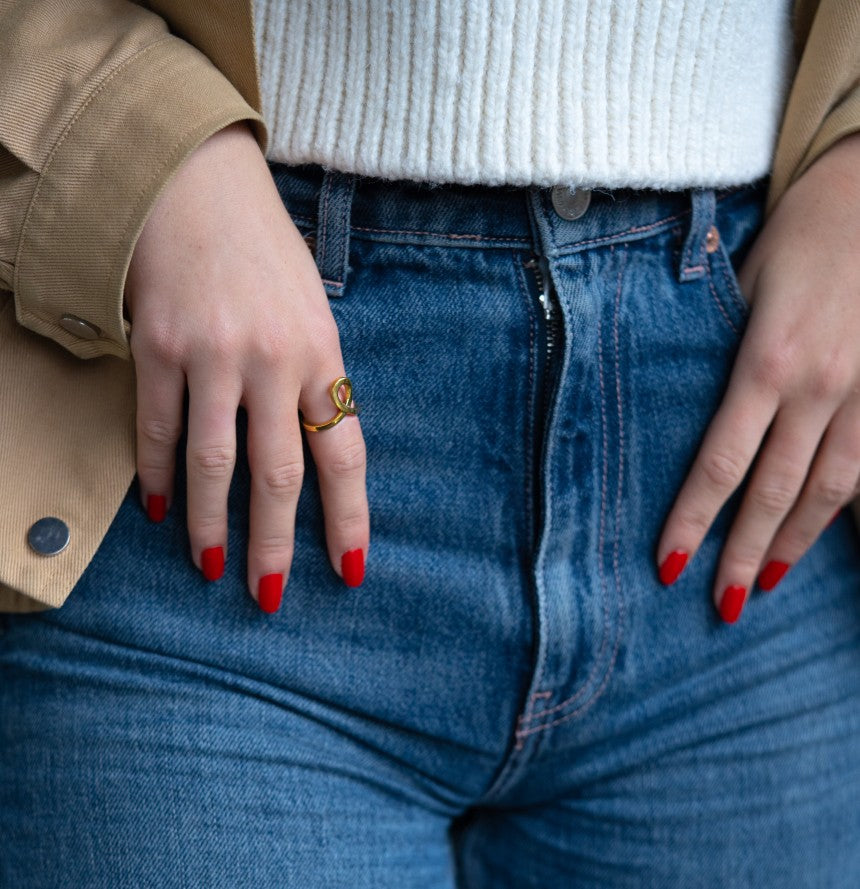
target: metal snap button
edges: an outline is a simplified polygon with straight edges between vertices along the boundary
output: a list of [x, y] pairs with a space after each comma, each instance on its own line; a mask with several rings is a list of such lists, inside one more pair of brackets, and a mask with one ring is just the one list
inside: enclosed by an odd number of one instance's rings
[[63, 315], [59, 320], [59, 325], [68, 332], [82, 339], [92, 340], [101, 337], [101, 329], [95, 325], [71, 314]]
[[55, 517], [43, 517], [35, 522], [29, 529], [27, 537], [31, 549], [39, 555], [51, 556], [62, 552], [68, 545], [70, 538], [69, 528], [65, 522]]
[[591, 196], [591, 190], [586, 188], [579, 188], [562, 185], [552, 187], [551, 199], [554, 210], [563, 219], [571, 221], [580, 218], [587, 210], [590, 204]]

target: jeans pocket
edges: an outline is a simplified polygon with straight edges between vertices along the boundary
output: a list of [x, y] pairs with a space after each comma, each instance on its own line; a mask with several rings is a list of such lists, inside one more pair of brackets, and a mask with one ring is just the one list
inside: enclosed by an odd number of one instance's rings
[[746, 325], [750, 312], [750, 306], [741, 289], [736, 268], [728, 251], [724, 240], [718, 234], [719, 242], [715, 250], [707, 254], [708, 258], [707, 273], [712, 294], [720, 307], [728, 316], [734, 326], [741, 330]]
[[751, 306], [739, 283], [738, 273], [763, 224], [767, 183], [765, 179], [722, 194], [718, 200], [715, 224], [709, 239], [707, 258], [707, 268], [708, 282], [711, 294], [731, 327], [737, 332], [742, 331], [748, 321]]

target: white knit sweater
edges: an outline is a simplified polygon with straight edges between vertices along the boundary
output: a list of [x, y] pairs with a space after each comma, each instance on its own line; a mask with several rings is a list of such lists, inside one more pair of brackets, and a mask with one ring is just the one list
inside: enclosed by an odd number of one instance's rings
[[790, 20], [791, 0], [255, 0], [256, 30], [265, 117], [272, 133], [269, 159], [290, 163], [311, 162], [372, 176], [464, 183], [658, 187], [719, 186], [748, 182], [768, 172], [792, 69]]

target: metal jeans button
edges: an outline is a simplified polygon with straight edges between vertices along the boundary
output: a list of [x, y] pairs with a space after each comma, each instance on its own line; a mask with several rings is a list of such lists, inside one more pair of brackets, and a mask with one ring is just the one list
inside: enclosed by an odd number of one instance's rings
[[591, 190], [586, 188], [579, 188], [562, 185], [557, 185], [552, 188], [551, 197], [553, 208], [560, 217], [566, 220], [574, 220], [580, 218], [588, 209], [591, 198]]

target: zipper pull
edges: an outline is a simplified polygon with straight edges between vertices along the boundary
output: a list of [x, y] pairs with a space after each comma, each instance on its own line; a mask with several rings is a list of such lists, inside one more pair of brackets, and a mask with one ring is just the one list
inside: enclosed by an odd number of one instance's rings
[[525, 266], [533, 271], [537, 285], [538, 293], [538, 298], [544, 310], [545, 316], [547, 321], [551, 321], [554, 315], [554, 306], [547, 285], [549, 278], [548, 269], [545, 265], [545, 259], [536, 255], [524, 262]]

